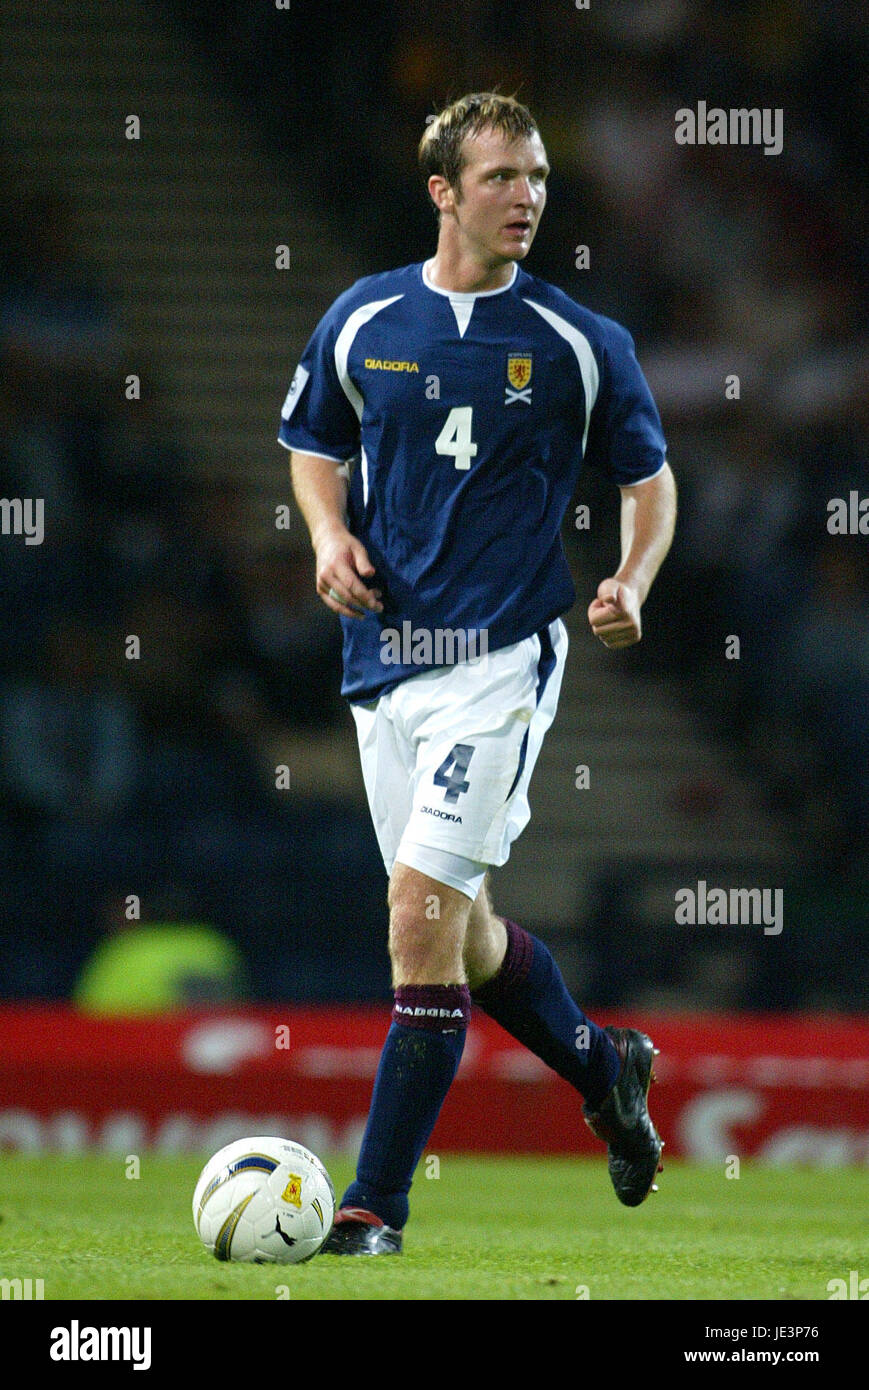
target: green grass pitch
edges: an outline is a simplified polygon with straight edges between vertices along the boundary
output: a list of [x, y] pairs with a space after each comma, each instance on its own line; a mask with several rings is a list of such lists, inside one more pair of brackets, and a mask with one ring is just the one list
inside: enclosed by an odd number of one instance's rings
[[[857, 1269], [868, 1274], [861, 1236], [869, 1192], [867, 1170], [770, 1169], [743, 1162], [739, 1178], [725, 1176], [725, 1166], [695, 1166], [668, 1160], [660, 1191], [635, 1211], [620, 1207], [610, 1187], [604, 1160], [439, 1157], [439, 1176], [427, 1179], [425, 1160], [418, 1169], [403, 1257], [365, 1260], [321, 1256], [299, 1267], [220, 1265], [201, 1247], [193, 1227], [189, 1202], [203, 1160], [143, 1154], [138, 1178], [125, 1175], [134, 1166], [119, 1158], [0, 1156], [0, 1278], [43, 1279], [45, 1300], [367, 1300], [742, 1300], [829, 1300], [827, 1282]], [[349, 1163], [337, 1159], [327, 1163], [339, 1194], [351, 1174]]]

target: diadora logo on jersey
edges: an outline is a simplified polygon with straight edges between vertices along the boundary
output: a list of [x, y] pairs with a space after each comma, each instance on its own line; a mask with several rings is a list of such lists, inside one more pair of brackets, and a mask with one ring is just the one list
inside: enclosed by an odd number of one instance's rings
[[406, 361], [365, 358], [364, 365], [366, 369], [376, 370], [419, 373], [418, 363]]
[[462, 816], [444, 811], [438, 808], [433, 808], [429, 806], [423, 805], [420, 812], [429, 814], [437, 818], [459, 824], [462, 824]]
[[531, 380], [533, 365], [533, 358], [530, 352], [521, 353], [516, 352], [507, 354], [507, 385], [505, 389], [505, 406], [517, 402], [531, 403]]

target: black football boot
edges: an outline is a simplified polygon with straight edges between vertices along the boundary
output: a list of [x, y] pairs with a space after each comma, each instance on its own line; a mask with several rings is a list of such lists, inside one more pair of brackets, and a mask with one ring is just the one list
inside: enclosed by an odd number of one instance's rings
[[648, 1036], [634, 1029], [606, 1027], [604, 1031], [610, 1036], [622, 1063], [618, 1079], [596, 1112], [583, 1105], [583, 1114], [592, 1132], [608, 1145], [608, 1169], [617, 1196], [622, 1203], [632, 1207], [640, 1205], [651, 1191], [657, 1191], [656, 1174], [664, 1169], [661, 1160], [663, 1145], [651, 1120], [647, 1106], [647, 1096], [651, 1082], [655, 1080], [653, 1060], [658, 1051]]

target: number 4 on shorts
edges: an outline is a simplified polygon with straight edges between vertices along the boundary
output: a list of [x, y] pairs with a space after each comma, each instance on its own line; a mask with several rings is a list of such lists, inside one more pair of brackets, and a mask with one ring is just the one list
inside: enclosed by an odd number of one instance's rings
[[457, 803], [460, 794], [469, 791], [469, 782], [464, 778], [475, 749], [473, 745], [457, 743], [443, 761], [432, 778], [435, 785], [445, 787], [444, 802]]

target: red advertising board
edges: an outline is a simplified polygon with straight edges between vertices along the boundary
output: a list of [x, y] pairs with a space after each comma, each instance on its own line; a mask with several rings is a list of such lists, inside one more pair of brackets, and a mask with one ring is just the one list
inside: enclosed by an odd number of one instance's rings
[[[351, 1152], [358, 1146], [389, 1012], [385, 1009], [254, 1009], [196, 1012], [145, 1018], [96, 1019], [63, 1007], [0, 1007], [0, 1149], [24, 1151], [208, 1152], [243, 1134], [284, 1132], [322, 1153]], [[652, 1111], [669, 1153], [716, 1162], [735, 1154], [775, 1163], [803, 1162], [828, 1166], [869, 1162], [869, 1022], [832, 1017], [620, 1016], [615, 1021], [649, 1030], [660, 1049]], [[431, 1150], [503, 1153], [600, 1153], [600, 1147], [583, 1124], [577, 1093], [478, 1011], [470, 1030], [461, 1066], [430, 1142]]]

